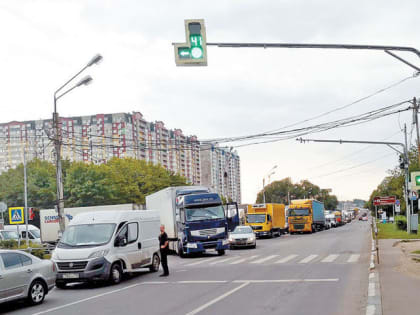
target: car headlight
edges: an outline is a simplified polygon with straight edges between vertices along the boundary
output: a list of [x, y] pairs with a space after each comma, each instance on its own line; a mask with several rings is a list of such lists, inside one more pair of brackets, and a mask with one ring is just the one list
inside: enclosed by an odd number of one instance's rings
[[109, 253], [109, 249], [104, 249], [106, 250], [101, 250], [93, 252], [93, 253], [88, 256], [89, 259], [96, 258], [100, 258], [105, 256]]
[[53, 251], [52, 254], [51, 259], [54, 260], [58, 260], [59, 258], [57, 253], [55, 252], [57, 251]]
[[233, 237], [229, 237], [228, 241], [229, 239], [229, 242], [231, 242], [233, 241]]
[[248, 236], [248, 241], [254, 241], [255, 239], [255, 237], [253, 236], [249, 237]]

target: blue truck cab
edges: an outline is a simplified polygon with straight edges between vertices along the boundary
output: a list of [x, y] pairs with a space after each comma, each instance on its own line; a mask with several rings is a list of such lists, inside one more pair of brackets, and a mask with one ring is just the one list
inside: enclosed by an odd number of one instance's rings
[[182, 257], [189, 254], [196, 253], [203, 253], [210, 250], [215, 251], [222, 256], [229, 247], [228, 238], [228, 223], [224, 208], [220, 197], [217, 193], [211, 192], [209, 188], [201, 186], [180, 186], [178, 187], [169, 187], [146, 197], [146, 208], [160, 211], [160, 216], [161, 224], [165, 225], [165, 230], [168, 235], [169, 244], [169, 248]]

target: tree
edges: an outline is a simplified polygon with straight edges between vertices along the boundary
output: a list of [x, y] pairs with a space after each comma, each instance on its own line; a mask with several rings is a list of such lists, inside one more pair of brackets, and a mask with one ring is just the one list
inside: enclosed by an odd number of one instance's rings
[[[295, 184], [291, 181], [291, 178], [286, 178], [279, 181], [275, 181], [265, 187], [265, 197], [267, 203], [278, 203], [289, 204], [288, 196], [291, 200], [296, 199], [314, 198], [319, 201], [324, 202], [325, 209], [334, 209], [338, 205], [338, 201], [336, 196], [330, 195], [328, 190], [320, 189], [320, 187], [313, 184], [307, 180], [304, 180], [299, 183]], [[264, 199], [263, 196], [263, 191], [258, 193], [256, 203], [262, 203]]]

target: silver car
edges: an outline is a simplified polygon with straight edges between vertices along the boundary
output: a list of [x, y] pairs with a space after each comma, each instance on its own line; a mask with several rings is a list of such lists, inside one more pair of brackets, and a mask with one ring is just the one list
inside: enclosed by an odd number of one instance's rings
[[11, 300], [26, 299], [28, 303], [34, 305], [42, 303], [45, 297], [55, 284], [56, 274], [56, 268], [54, 263], [49, 260], [42, 260], [30, 254], [17, 250], [4, 250], [0, 249], [0, 303], [6, 302]]
[[231, 248], [240, 247], [250, 247], [255, 248], [256, 246], [256, 237], [254, 232], [250, 226], [238, 226], [230, 233], [229, 240], [230, 246]]

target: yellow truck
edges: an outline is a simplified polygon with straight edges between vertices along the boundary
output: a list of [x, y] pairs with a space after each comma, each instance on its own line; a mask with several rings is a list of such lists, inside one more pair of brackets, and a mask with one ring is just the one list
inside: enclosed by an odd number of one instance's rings
[[246, 217], [246, 225], [250, 226], [255, 233], [257, 237], [263, 236], [267, 236], [272, 237], [275, 235], [281, 236], [280, 235], [285, 232], [286, 227], [285, 212], [285, 204], [280, 204], [271, 203], [267, 204], [260, 204], [248, 205], [248, 209]]
[[321, 230], [325, 229], [326, 221], [325, 223], [324, 204], [316, 200], [310, 199], [303, 199], [301, 200], [292, 200], [288, 210], [288, 217], [289, 233], [293, 234], [297, 232], [307, 232], [312, 233]]

